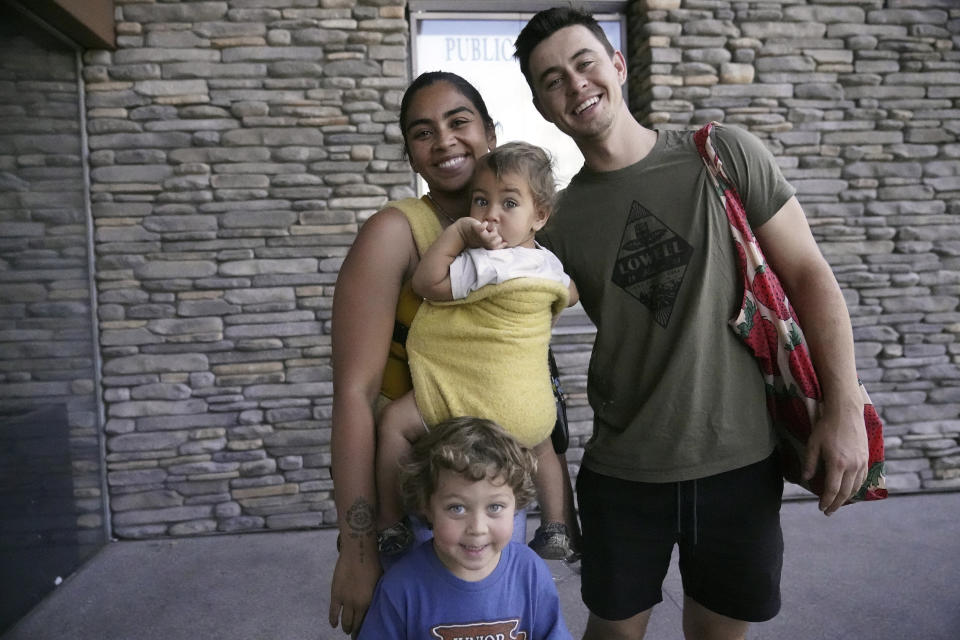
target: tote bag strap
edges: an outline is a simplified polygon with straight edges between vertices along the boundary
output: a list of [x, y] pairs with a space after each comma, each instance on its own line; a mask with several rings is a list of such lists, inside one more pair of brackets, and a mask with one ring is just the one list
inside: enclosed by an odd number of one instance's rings
[[[779, 391], [795, 389], [797, 394], [811, 402], [804, 402], [811, 421], [815, 417], [816, 403], [822, 396], [805, 344], [804, 335], [797, 322], [792, 308], [775, 273], [769, 267], [750, 226], [741, 200], [733, 183], [723, 168], [723, 164], [712, 143], [710, 133], [716, 123], [709, 123], [694, 134], [694, 141], [706, 167], [712, 184], [724, 208], [737, 255], [738, 271], [743, 287], [740, 310], [730, 321], [732, 327], [758, 360], [767, 384]], [[791, 362], [789, 367], [780, 367], [785, 362]]]

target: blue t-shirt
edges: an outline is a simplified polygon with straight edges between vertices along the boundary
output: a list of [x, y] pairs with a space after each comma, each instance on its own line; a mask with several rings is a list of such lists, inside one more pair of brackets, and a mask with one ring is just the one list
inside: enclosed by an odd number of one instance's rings
[[548, 567], [530, 548], [513, 541], [503, 549], [498, 565], [486, 579], [470, 583], [455, 577], [437, 558], [431, 541], [427, 541], [409, 553], [385, 574], [378, 585], [357, 640], [407, 639], [411, 640], [500, 637], [519, 640], [573, 640], [561, 614], [558, 594]]

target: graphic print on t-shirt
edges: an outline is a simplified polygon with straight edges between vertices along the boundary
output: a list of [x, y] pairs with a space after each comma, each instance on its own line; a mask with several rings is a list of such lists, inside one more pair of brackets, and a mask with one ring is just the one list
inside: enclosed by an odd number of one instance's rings
[[457, 625], [439, 625], [431, 629], [433, 636], [439, 640], [526, 640], [527, 636], [526, 631], [518, 631], [519, 619], [512, 619], [504, 621], [467, 624]]
[[633, 201], [621, 240], [612, 278], [613, 282], [642, 303], [651, 311], [656, 322], [662, 327], [666, 327], [669, 322], [686, 269], [693, 252], [692, 247], [659, 219], [637, 201]]

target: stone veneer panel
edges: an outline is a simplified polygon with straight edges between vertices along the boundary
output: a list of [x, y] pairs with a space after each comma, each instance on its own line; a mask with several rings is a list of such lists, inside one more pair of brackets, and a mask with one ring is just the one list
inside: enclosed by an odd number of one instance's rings
[[387, 1], [291, 0], [160, 3], [117, 0], [117, 50], [88, 52], [85, 57], [92, 192], [106, 413], [108, 479], [115, 535], [128, 538], [327, 525], [336, 521], [330, 476], [330, 308], [338, 268], [360, 224], [388, 200], [413, 195], [412, 175], [402, 156], [396, 109], [409, 77], [404, 60], [408, 39], [403, 3]]

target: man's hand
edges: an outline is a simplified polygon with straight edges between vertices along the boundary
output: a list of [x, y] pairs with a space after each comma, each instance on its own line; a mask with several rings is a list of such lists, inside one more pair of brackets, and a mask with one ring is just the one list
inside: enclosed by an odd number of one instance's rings
[[825, 471], [824, 489], [819, 502], [819, 508], [827, 517], [845, 504], [860, 488], [866, 479], [868, 468], [868, 444], [861, 406], [859, 411], [850, 409], [830, 412], [825, 409], [823, 414], [813, 427], [807, 446], [803, 475], [804, 480], [812, 479], [818, 464], [821, 460]]

